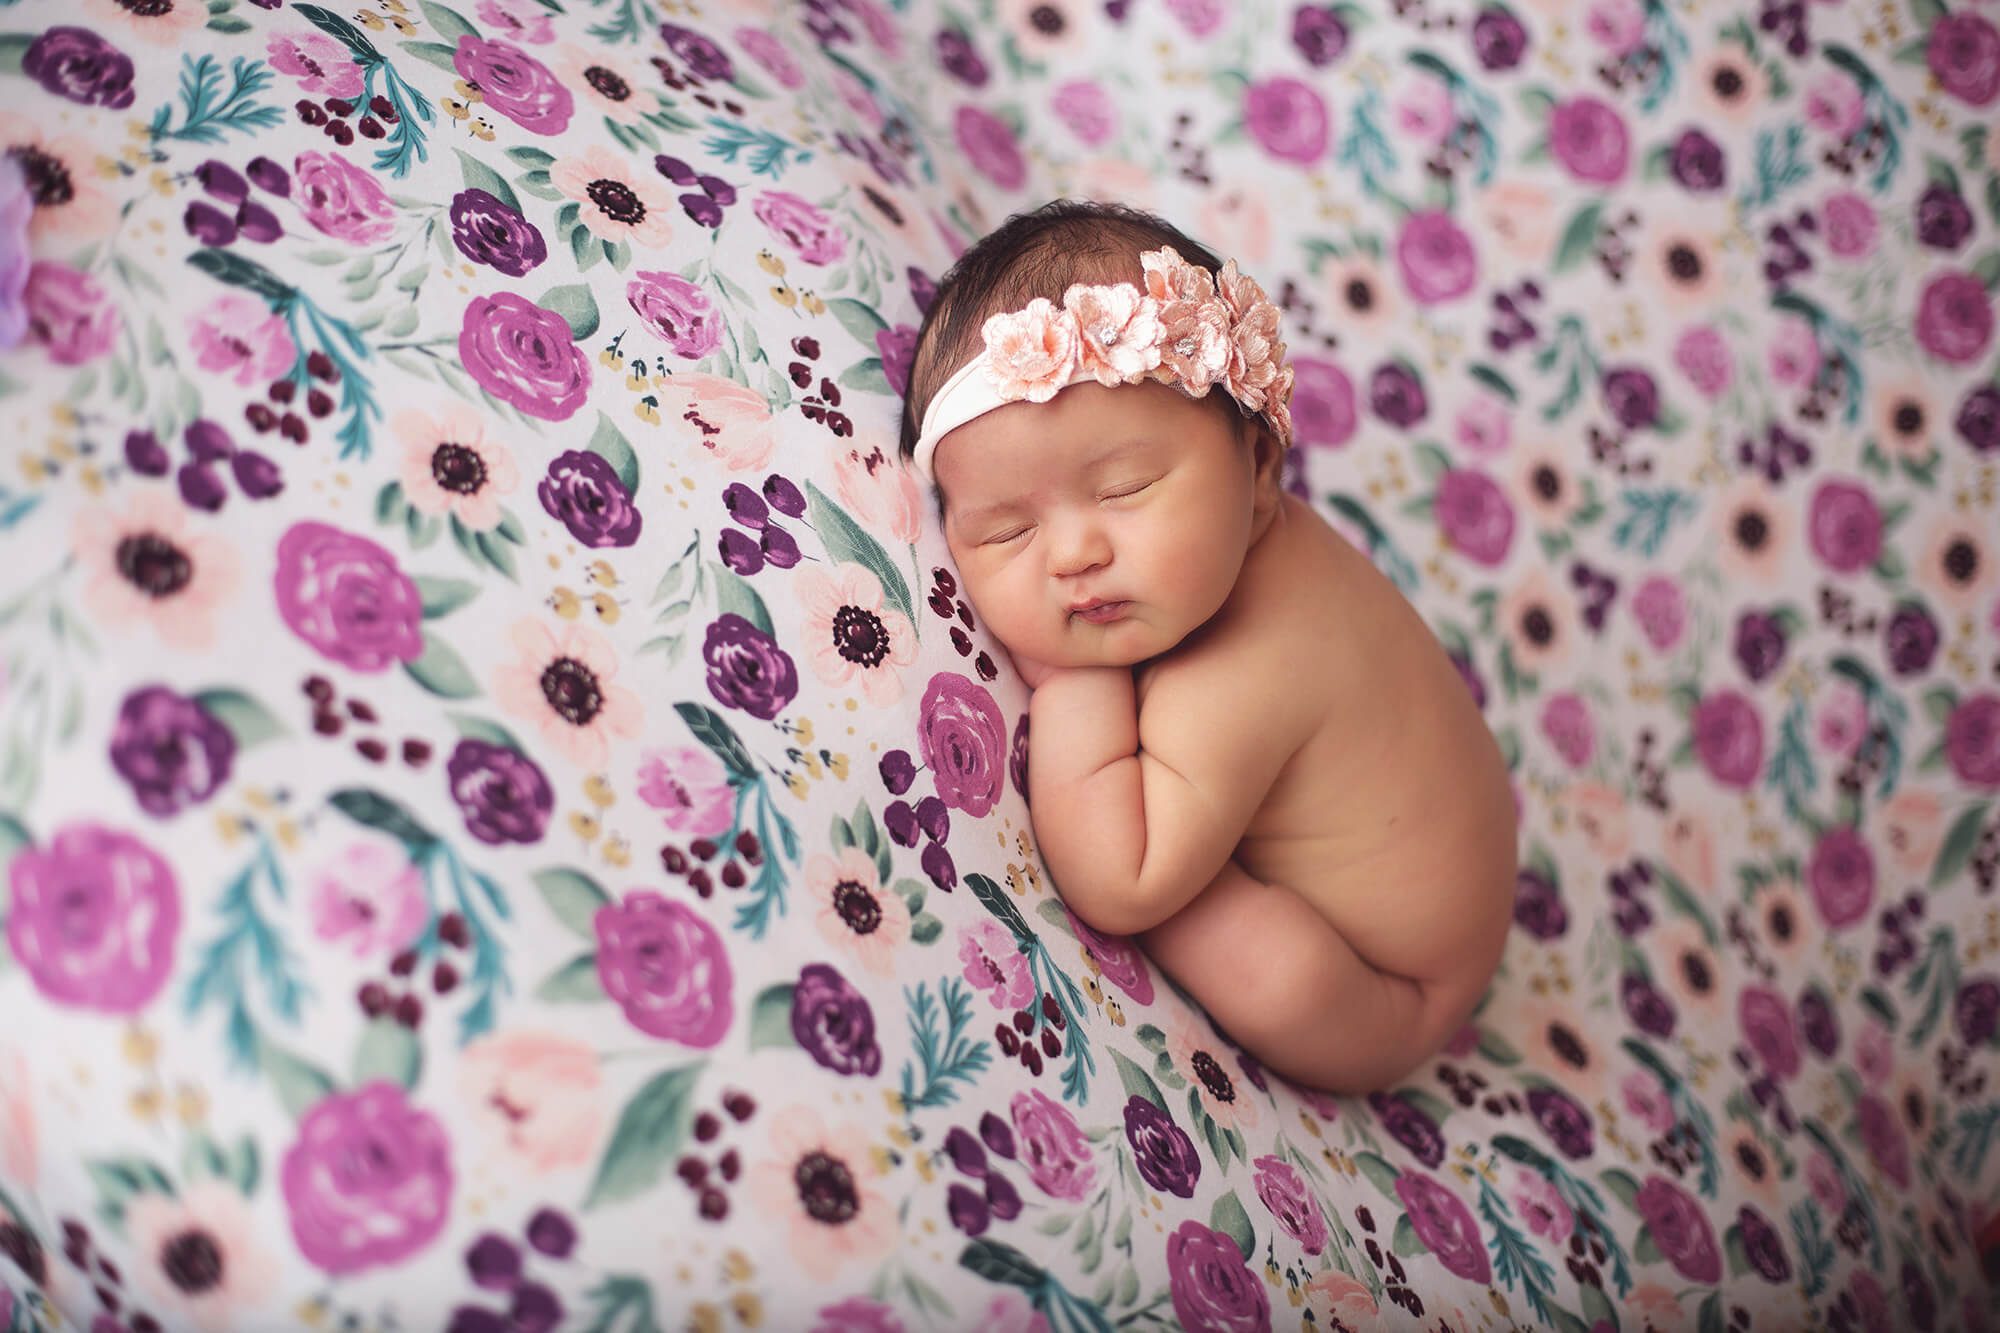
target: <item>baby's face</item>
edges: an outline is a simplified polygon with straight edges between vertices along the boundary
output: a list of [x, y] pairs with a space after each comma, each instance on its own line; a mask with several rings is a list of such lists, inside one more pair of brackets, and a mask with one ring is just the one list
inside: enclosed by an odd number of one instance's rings
[[1161, 383], [1109, 387], [1083, 382], [1044, 403], [1012, 402], [947, 434], [934, 455], [934, 470], [945, 499], [945, 534], [976, 611], [1009, 651], [1054, 666], [1132, 665], [1169, 651], [1221, 609], [1235, 583], [1257, 529], [1258, 505], [1276, 502], [1275, 465], [1259, 470], [1258, 430], [1210, 400], [1194, 400]]

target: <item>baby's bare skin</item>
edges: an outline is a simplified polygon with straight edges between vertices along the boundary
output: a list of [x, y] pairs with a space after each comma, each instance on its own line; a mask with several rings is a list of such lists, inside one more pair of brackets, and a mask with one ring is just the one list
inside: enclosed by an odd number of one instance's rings
[[1389, 1085], [1434, 1053], [1474, 1006], [1495, 968], [1510, 920], [1515, 866], [1513, 807], [1500, 754], [1460, 679], [1422, 620], [1372, 566], [1306, 505], [1279, 492], [1276, 449], [1260, 426], [1156, 383], [1111, 388], [1081, 383], [1045, 404], [1014, 403], [961, 426], [940, 444], [935, 469], [946, 500], [946, 533], [974, 604], [1031, 684], [1031, 813], [1042, 852], [1068, 906], [1096, 929], [1140, 936], [1150, 955], [1255, 1055], [1282, 1074], [1334, 1091], [1362, 1091]]

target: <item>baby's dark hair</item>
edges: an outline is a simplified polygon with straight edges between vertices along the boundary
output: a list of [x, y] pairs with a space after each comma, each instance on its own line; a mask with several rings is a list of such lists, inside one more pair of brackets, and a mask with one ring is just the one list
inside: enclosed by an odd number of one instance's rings
[[1031, 211], [1015, 214], [963, 253], [942, 278], [918, 334], [902, 415], [900, 450], [906, 460], [913, 455], [925, 409], [945, 380], [980, 350], [983, 324], [991, 314], [1020, 310], [1039, 296], [1059, 305], [1071, 283], [1140, 282], [1139, 253], [1170, 245], [1188, 262], [1217, 274], [1223, 263], [1212, 252], [1160, 217], [1124, 205], [1058, 198]]

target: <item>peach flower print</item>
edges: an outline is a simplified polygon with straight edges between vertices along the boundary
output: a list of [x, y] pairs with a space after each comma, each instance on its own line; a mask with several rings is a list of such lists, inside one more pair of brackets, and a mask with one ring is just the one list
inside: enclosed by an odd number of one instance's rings
[[1183, 1014], [1167, 1034], [1166, 1050], [1175, 1069], [1194, 1086], [1202, 1106], [1225, 1132], [1230, 1129], [1247, 1129], [1258, 1124], [1260, 1117], [1253, 1087], [1242, 1073], [1229, 1048], [1206, 1031], [1206, 1022], [1195, 1015]]
[[682, 371], [667, 377], [665, 384], [654, 383], [663, 425], [696, 433], [695, 441], [732, 472], [761, 469], [769, 460], [776, 446], [776, 432], [768, 400], [754, 389], [707, 373]]
[[746, 1184], [757, 1205], [773, 1223], [781, 1227], [792, 1258], [808, 1279], [825, 1284], [851, 1263], [865, 1265], [890, 1253], [899, 1233], [894, 1208], [872, 1184], [870, 1141], [864, 1130], [848, 1125], [827, 1125], [813, 1108], [798, 1103], [773, 1114], [768, 1130], [771, 1155], [751, 1167]]
[[594, 1049], [585, 1043], [551, 1033], [514, 1029], [482, 1037], [466, 1048], [458, 1060], [458, 1085], [465, 1100], [475, 1111], [474, 1117], [505, 1143], [509, 1160], [539, 1173], [584, 1165], [596, 1158], [606, 1119], [599, 1059]]
[[885, 605], [881, 581], [863, 565], [849, 562], [834, 566], [830, 572], [801, 571], [798, 581], [800, 600], [805, 612], [809, 659], [818, 678], [835, 689], [847, 688], [859, 676], [859, 688], [872, 705], [892, 704], [903, 694], [903, 680], [899, 669], [915, 661], [916, 637], [908, 617]]
[[614, 681], [619, 663], [610, 641], [586, 625], [566, 624], [559, 637], [537, 619], [525, 618], [514, 624], [510, 637], [518, 656], [494, 676], [494, 695], [506, 711], [538, 725], [543, 738], [580, 769], [595, 770], [604, 767], [612, 737], [630, 738], [639, 734], [645, 711], [637, 694]]
[[[276, 1256], [257, 1243], [262, 1227], [251, 1214], [247, 1200], [231, 1185], [210, 1178], [184, 1187], [178, 1197], [152, 1191], [137, 1193], [126, 1205], [125, 1224], [137, 1258], [131, 1276], [149, 1310], [172, 1325], [211, 1329], [267, 1327], [271, 1311], [259, 1309], [276, 1291], [278, 1267]], [[191, 1284], [187, 1278], [196, 1272], [213, 1280]]]
[[80, 513], [72, 529], [72, 547], [87, 578], [83, 596], [99, 625], [116, 629], [137, 625], [149, 626], [169, 648], [182, 652], [203, 652], [214, 644], [217, 616], [236, 591], [242, 575], [235, 548], [219, 536], [190, 534], [185, 509], [163, 492], [148, 490], [138, 493], [123, 514], [99, 507]]
[[485, 532], [501, 522], [500, 498], [516, 490], [520, 476], [509, 449], [489, 436], [486, 422], [477, 410], [464, 403], [441, 404], [436, 414], [409, 408], [396, 414], [390, 425], [404, 445], [399, 476], [408, 501], [422, 513], [434, 516], [450, 513], [469, 529]]
[[911, 917], [902, 896], [880, 884], [875, 861], [858, 847], [843, 847], [836, 856], [816, 855], [809, 859], [805, 868], [807, 890], [817, 905], [815, 919], [821, 934], [832, 946], [845, 950], [870, 972], [887, 978], [894, 975], [895, 950], [909, 937]]

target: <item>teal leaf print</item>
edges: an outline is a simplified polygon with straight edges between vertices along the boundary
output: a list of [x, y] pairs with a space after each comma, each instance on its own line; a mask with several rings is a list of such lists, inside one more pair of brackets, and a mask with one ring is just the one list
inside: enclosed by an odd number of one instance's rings
[[198, 692], [193, 697], [204, 710], [214, 716], [230, 731], [239, 749], [245, 749], [286, 733], [285, 729], [275, 716], [249, 695], [239, 690], [226, 688], [216, 688]]
[[603, 989], [594, 952], [587, 952], [571, 960], [550, 974], [535, 991], [536, 998], [545, 1002], [561, 1004], [606, 1002], [609, 998]]
[[599, 910], [612, 904], [611, 896], [593, 879], [583, 872], [565, 867], [552, 867], [535, 873], [532, 880], [557, 920], [587, 941], [596, 943], [595, 916]]
[[[580, 344], [596, 333], [600, 323], [599, 309], [589, 285], [573, 284], [549, 289], [536, 302], [544, 309], [561, 317], [569, 324], [573, 339]], [[600, 413], [600, 433], [609, 428], [609, 420]], [[598, 436], [593, 436], [592, 447], [596, 445]]]
[[1160, 1111], [1170, 1113], [1166, 1100], [1158, 1085], [1148, 1073], [1119, 1051], [1112, 1049], [1111, 1054], [1125, 1092], [1128, 1097], [1139, 1097], [1152, 1102]]
[[324, 1070], [276, 1044], [265, 1041], [258, 1048], [257, 1059], [263, 1073], [271, 1083], [280, 1103], [293, 1119], [300, 1119], [315, 1105], [336, 1090], [335, 1082]]
[[1557, 273], [1565, 272], [1584, 262], [1595, 250], [1603, 207], [1602, 202], [1594, 200], [1580, 207], [1565, 226], [1557, 246], [1552, 268]]
[[877, 576], [889, 601], [909, 620], [914, 630], [919, 626], [907, 583], [880, 543], [809, 480], [805, 486], [812, 523], [833, 562], [849, 561], [861, 564]]
[[1255, 1258], [1255, 1238], [1249, 1218], [1235, 1191], [1228, 1191], [1218, 1198], [1211, 1210], [1209, 1223], [1212, 1228], [1229, 1236], [1236, 1244], [1247, 1263]]
[[86, 1173], [97, 1190], [99, 1215], [115, 1226], [121, 1224], [126, 1206], [135, 1196], [146, 1193], [156, 1193], [172, 1198], [177, 1193], [168, 1177], [158, 1166], [142, 1158], [128, 1157], [84, 1162]]
[[734, 782], [738, 784], [756, 782], [757, 774], [754, 762], [730, 725], [713, 710], [702, 704], [684, 701], [675, 704], [674, 708], [694, 736], [704, 744], [728, 769]]
[[403, 842], [414, 858], [427, 851], [436, 838], [398, 802], [367, 789], [353, 788], [333, 792], [327, 802], [356, 822], [375, 829]]
[[864, 347], [874, 348], [876, 334], [888, 327], [887, 323], [871, 306], [849, 297], [837, 297], [827, 301], [826, 305], [848, 332]]
[[711, 567], [715, 590], [715, 602], [718, 613], [730, 613], [737, 614], [767, 635], [775, 635], [775, 629], [768, 609], [762, 597], [748, 581], [725, 567], [717, 565]]
[[[600, 411], [596, 426], [586, 448], [604, 459], [618, 476], [628, 493], [637, 496], [641, 481], [639, 463], [635, 452], [623, 433], [614, 425], [606, 414]], [[589, 299], [587, 289], [578, 289], [585, 292], [585, 299]]]
[[592, 1303], [591, 1319], [582, 1333], [663, 1333], [653, 1312], [651, 1283], [644, 1278], [627, 1275], [610, 1275], [598, 1286], [587, 1293], [585, 1299]]
[[425, 651], [416, 659], [402, 664], [404, 671], [421, 686], [433, 694], [448, 699], [464, 699], [478, 696], [481, 691], [464, 659], [442, 637], [426, 632], [421, 636]]
[[476, 740], [525, 754], [525, 749], [512, 732], [499, 724], [467, 714], [447, 714], [459, 736]]
[[258, 131], [275, 129], [284, 122], [284, 110], [276, 105], [258, 105], [253, 99], [274, 77], [267, 66], [241, 57], [233, 58], [225, 92], [225, 77], [212, 55], [183, 56], [179, 96], [183, 122], [176, 128], [172, 103], [159, 107], [148, 129], [153, 140], [174, 139], [199, 143], [219, 143], [230, 133], [253, 135]]
[[698, 1063], [667, 1070], [651, 1078], [624, 1107], [582, 1206], [586, 1210], [634, 1197], [653, 1187], [684, 1142], [690, 1126], [694, 1088], [705, 1065]]
[[1941, 843], [1929, 880], [1932, 887], [1941, 887], [1959, 875], [1970, 861], [1978, 843], [1982, 826], [1991, 805], [1982, 802], [1969, 807], [1958, 815]]
[[411, 579], [418, 592], [424, 619], [435, 619], [448, 615], [476, 598], [479, 592], [479, 585], [471, 581], [451, 579], [434, 576], [418, 575]]
[[969, 1243], [961, 1253], [959, 1262], [962, 1266], [988, 1281], [1033, 1290], [1039, 1287], [1047, 1275], [1028, 1255], [1013, 1246], [997, 1241], [978, 1239]]
[[1612, 542], [1621, 549], [1636, 547], [1641, 555], [1649, 559], [1656, 556], [1676, 524], [1699, 513], [1701, 506], [1694, 496], [1671, 487], [1653, 491], [1626, 489], [1620, 496], [1626, 511], [1612, 530]]
[[[958, 979], [947, 975], [938, 982], [938, 1001], [933, 1001], [924, 982], [919, 982], [914, 992], [904, 988], [916, 1062], [905, 1062], [901, 1072], [901, 1097], [906, 1112], [951, 1104], [958, 1100], [959, 1090], [954, 1084], [968, 1084], [991, 1063], [992, 1055], [988, 1041], [967, 1039], [966, 1033], [973, 1020], [973, 996], [970, 988]], [[943, 1029], [939, 1025], [939, 1002], [943, 1010]]]
[[478, 29], [455, 10], [431, 0], [421, 0], [420, 6], [425, 17], [434, 31], [444, 40], [455, 44], [464, 36], [480, 36]]
[[749, 1031], [749, 1045], [752, 1050], [774, 1047], [794, 1047], [798, 1044], [792, 1031], [790, 1019], [795, 989], [792, 983], [781, 983], [769, 987], [759, 993], [753, 1003]]
[[376, 1079], [385, 1079], [408, 1089], [414, 1087], [420, 1075], [422, 1064], [422, 1051], [414, 1031], [391, 1018], [383, 1017], [368, 1022], [354, 1053], [350, 1078], [352, 1086], [359, 1088]]

